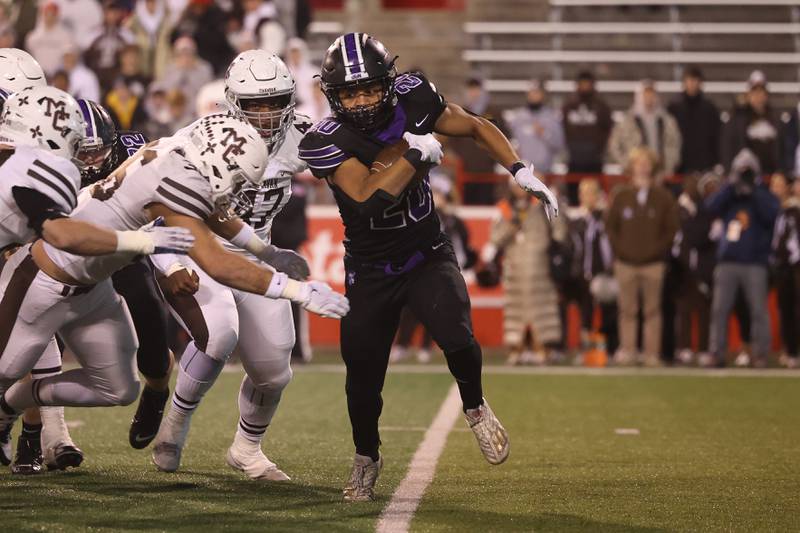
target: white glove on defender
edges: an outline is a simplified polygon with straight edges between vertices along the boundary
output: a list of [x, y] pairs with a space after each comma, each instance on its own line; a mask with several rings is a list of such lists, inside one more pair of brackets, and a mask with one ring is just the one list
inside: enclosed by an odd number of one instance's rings
[[133, 252], [146, 255], [167, 253], [174, 254], [186, 254], [194, 244], [195, 238], [189, 229], [181, 227], [164, 227], [163, 217], [159, 217], [152, 222], [135, 231], [117, 231], [117, 252]]
[[514, 176], [514, 179], [520, 187], [541, 201], [544, 207], [545, 213], [549, 221], [558, 216], [559, 211], [557, 198], [544, 183], [537, 178], [533, 173], [533, 164], [528, 167], [524, 167], [519, 169]]
[[326, 283], [318, 281], [311, 281], [303, 284], [309, 291], [307, 300], [300, 304], [307, 310], [327, 318], [335, 318], [340, 319], [348, 313], [350, 308], [348, 299], [343, 295], [336, 292]]
[[422, 161], [434, 164], [439, 164], [443, 156], [441, 144], [436, 139], [433, 134], [417, 135], [407, 132], [403, 134], [403, 139], [407, 141], [410, 149], [418, 149], [422, 155]]
[[284, 272], [274, 272], [265, 296], [274, 299], [283, 298], [296, 302], [309, 311], [327, 318], [333, 318], [340, 319], [348, 313], [350, 308], [348, 299], [343, 295], [334, 291], [326, 283], [317, 281], [303, 282], [290, 279]]

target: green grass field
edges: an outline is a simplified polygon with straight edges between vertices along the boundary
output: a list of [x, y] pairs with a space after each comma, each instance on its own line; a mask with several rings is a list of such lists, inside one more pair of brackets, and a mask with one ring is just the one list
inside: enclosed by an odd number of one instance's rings
[[[472, 435], [460, 421], [450, 435], [435, 475], [412, 522], [411, 531], [800, 531], [800, 378], [714, 377], [700, 373], [691, 376], [490, 374], [485, 377], [485, 393], [512, 436], [512, 452], [507, 464], [492, 468], [481, 458]], [[253, 483], [227, 467], [223, 459], [237, 420], [236, 395], [241, 373], [225, 372], [198, 410], [179, 474], [159, 474], [150, 462], [149, 451], [134, 451], [127, 446], [127, 427], [134, 408], [67, 409], [75, 441], [88, 455], [83, 467], [75, 471], [21, 479], [0, 473], [0, 487], [3, 531], [287, 531], [372, 531], [452, 382], [445, 373], [393, 373], [387, 380], [382, 434], [386, 464], [378, 485], [380, 498], [370, 504], [343, 504], [339, 493], [349, 471], [352, 451], [343, 393], [344, 374], [311, 365], [296, 373], [266, 439], [265, 452], [294, 479], [286, 484]], [[639, 435], [616, 435], [617, 428], [639, 429]]]

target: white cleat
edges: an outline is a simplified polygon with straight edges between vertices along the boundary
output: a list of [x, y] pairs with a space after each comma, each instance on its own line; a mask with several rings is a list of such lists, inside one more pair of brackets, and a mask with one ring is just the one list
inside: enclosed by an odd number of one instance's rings
[[343, 491], [343, 500], [350, 502], [372, 501], [375, 499], [374, 488], [383, 465], [383, 459], [381, 454], [376, 462], [369, 457], [356, 453], [350, 478]]
[[508, 433], [494, 414], [485, 399], [484, 403], [476, 409], [470, 409], [465, 413], [465, 417], [469, 426], [472, 430], [478, 442], [479, 447], [485, 458], [491, 465], [498, 465], [504, 462], [508, 458], [510, 445]]
[[84, 460], [83, 452], [74, 444], [69, 433], [64, 416], [64, 408], [60, 406], [44, 406], [39, 408], [41, 419], [43, 425], [41, 435], [41, 445], [43, 452], [43, 460], [48, 470], [65, 470], [69, 468], [77, 468]]
[[165, 472], [174, 472], [178, 470], [180, 466], [182, 451], [186, 441], [190, 426], [191, 415], [182, 414], [178, 414], [173, 407], [163, 420], [153, 444], [152, 458], [153, 462], [158, 469]]
[[255, 480], [282, 481], [288, 481], [292, 479], [266, 457], [258, 444], [247, 441], [237, 434], [232, 445], [229, 448], [226, 455], [226, 461], [229, 466], [242, 472], [250, 478]]
[[180, 466], [182, 448], [175, 443], [161, 442], [156, 442], [153, 447], [152, 458], [153, 462], [160, 471], [171, 473], [177, 471]]

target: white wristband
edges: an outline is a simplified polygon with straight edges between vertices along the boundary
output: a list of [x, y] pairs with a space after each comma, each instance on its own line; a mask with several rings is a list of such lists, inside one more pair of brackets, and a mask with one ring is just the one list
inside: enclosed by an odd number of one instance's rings
[[179, 262], [173, 262], [164, 273], [165, 277], [169, 277], [177, 272], [181, 270], [187, 270], [190, 276], [193, 272], [192, 269], [184, 265]]
[[116, 231], [117, 243], [116, 252], [125, 252], [141, 254], [150, 254], [155, 250], [155, 246], [153, 240], [146, 232], [138, 231]]
[[247, 224], [243, 224], [241, 229], [234, 237], [230, 239], [230, 242], [236, 246], [244, 249], [247, 245], [252, 237], [255, 236], [255, 232], [253, 228]]
[[241, 230], [230, 241], [232, 244], [249, 252], [260, 259], [265, 260], [263, 256], [269, 256], [266, 253], [269, 247], [255, 232], [255, 231], [251, 226], [244, 224]]
[[265, 294], [266, 297], [274, 299], [288, 299], [295, 302], [304, 303], [308, 295], [308, 284], [290, 279], [286, 273], [276, 271], [272, 273], [272, 278], [269, 286]]

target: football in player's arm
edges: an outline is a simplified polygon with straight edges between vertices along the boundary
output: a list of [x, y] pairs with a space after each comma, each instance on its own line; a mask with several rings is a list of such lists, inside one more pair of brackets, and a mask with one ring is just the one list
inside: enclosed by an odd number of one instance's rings
[[[369, 168], [356, 157], [351, 157], [338, 166], [330, 179], [352, 199], [365, 204], [365, 208], [385, 209], [385, 204], [370, 201], [376, 194], [391, 202], [396, 201], [423, 164], [439, 164], [442, 152], [435, 141], [425, 136], [406, 132], [402, 136], [408, 143], [411, 156], [405, 155], [376, 173], [370, 174]], [[511, 172], [518, 185], [539, 199], [544, 205], [548, 218], [559, 215], [556, 196], [533, 174], [533, 166], [521, 161], [510, 141], [490, 120], [470, 113], [455, 103], [446, 103], [432, 129], [435, 133], [448, 136], [473, 138], [480, 148], [486, 151], [500, 164]], [[377, 85], [351, 90], [350, 94], [344, 95], [341, 99], [364, 100], [368, 102], [374, 97], [373, 92], [381, 88]], [[419, 151], [418, 159], [412, 154], [415, 149]]]

